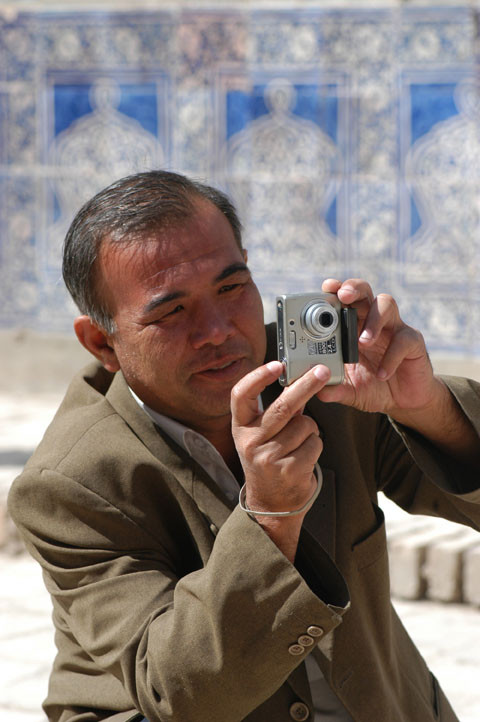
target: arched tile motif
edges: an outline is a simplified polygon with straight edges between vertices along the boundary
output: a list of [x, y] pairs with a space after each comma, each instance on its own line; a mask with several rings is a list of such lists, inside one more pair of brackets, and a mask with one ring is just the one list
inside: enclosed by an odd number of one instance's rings
[[79, 204], [101, 186], [128, 172], [160, 166], [178, 170], [221, 186], [233, 196], [241, 211], [250, 258], [271, 317], [273, 296], [279, 292], [317, 287], [325, 275], [369, 277], [376, 289], [394, 292], [408, 320], [425, 330], [430, 349], [479, 356], [478, 323], [480, 319], [478, 131], [479, 96], [476, 53], [478, 13], [468, 4], [451, 7], [384, 7], [330, 8], [322, 2], [272, 9], [260, 0], [228, 9], [213, 0], [208, 8], [194, 10], [188, 1], [163, 10], [97, 11], [93, 8], [75, 12], [5, 10], [0, 17], [0, 328], [20, 326], [57, 332], [69, 330], [75, 311], [60, 282], [60, 248], [63, 235]]

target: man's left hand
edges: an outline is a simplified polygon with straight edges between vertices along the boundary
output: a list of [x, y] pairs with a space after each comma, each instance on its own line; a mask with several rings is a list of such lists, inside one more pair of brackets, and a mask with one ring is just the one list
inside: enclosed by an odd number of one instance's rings
[[357, 309], [359, 332], [359, 360], [357, 364], [347, 366], [344, 382], [337, 386], [327, 386], [318, 395], [322, 401], [334, 401], [366, 411], [388, 413], [394, 418], [402, 417], [412, 411], [423, 410], [435, 406], [439, 398], [449, 393], [442, 382], [434, 376], [422, 334], [409, 326], [402, 320], [395, 300], [387, 294], [379, 294], [376, 298], [369, 284], [365, 280], [351, 279], [342, 282], [329, 278], [322, 285], [322, 291], [336, 294], [342, 303]]

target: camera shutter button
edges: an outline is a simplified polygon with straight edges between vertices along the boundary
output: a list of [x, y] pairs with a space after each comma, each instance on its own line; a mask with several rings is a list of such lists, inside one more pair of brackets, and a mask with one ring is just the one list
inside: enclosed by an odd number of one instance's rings
[[290, 330], [289, 333], [289, 345], [290, 349], [294, 350], [296, 347], [296, 333], [294, 330]]

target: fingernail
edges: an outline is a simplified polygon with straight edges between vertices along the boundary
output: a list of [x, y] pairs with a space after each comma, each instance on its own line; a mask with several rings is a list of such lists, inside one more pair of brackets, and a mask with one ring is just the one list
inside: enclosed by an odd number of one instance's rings
[[360, 341], [367, 341], [371, 340], [373, 336], [372, 332], [368, 329], [364, 329], [359, 338]]
[[279, 372], [282, 365], [280, 361], [272, 361], [266, 364], [266, 365], [269, 370], [274, 373], [278, 373]]
[[324, 381], [328, 380], [330, 376], [330, 372], [328, 368], [326, 366], [322, 365], [318, 365], [313, 368], [313, 373], [316, 377], [318, 379]]
[[388, 375], [386, 370], [382, 368], [380, 368], [377, 372], [376, 376], [377, 376], [378, 379], [386, 379]]

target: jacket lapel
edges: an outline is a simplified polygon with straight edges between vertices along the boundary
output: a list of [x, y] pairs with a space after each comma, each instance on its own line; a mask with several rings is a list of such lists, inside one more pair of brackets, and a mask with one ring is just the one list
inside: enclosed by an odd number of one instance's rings
[[[131, 394], [121, 372], [117, 372], [106, 394], [106, 399], [125, 421], [140, 440], [163, 466], [174, 476], [185, 491], [193, 500], [207, 520], [214, 535], [227, 519], [235, 505], [230, 502], [210, 476], [179, 446], [156, 426], [153, 421], [140, 407]], [[335, 554], [335, 476], [333, 471], [322, 467], [323, 479], [322, 490], [315, 504], [306, 516], [304, 525], [314, 538], [333, 559]], [[265, 409], [281, 392], [281, 388], [277, 383], [266, 388], [262, 396]], [[319, 424], [319, 413], [323, 406], [315, 399], [307, 404], [306, 410]]]
[[193, 500], [207, 520], [214, 535], [226, 520], [234, 507], [216, 484], [210, 477], [182, 448], [160, 429], [134, 399], [121, 372], [117, 372], [106, 395], [107, 400], [115, 410], [129, 426], [133, 432], [152, 454], [177, 480], [184, 490]]

